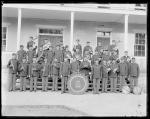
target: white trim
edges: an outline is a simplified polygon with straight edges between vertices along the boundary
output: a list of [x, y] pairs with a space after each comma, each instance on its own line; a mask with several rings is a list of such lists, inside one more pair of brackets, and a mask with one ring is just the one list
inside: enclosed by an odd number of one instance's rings
[[145, 33], [146, 34], [147, 33], [146, 30], [138, 29], [134, 29], [133, 32], [136, 33]]
[[128, 51], [128, 28], [129, 22], [128, 24], [129, 15], [127, 14], [123, 16], [125, 17], [124, 20], [124, 51]]
[[63, 29], [67, 27], [65, 26], [53, 25], [46, 25], [36, 24], [36, 27], [41, 28], [46, 28], [59, 29]]
[[57, 36], [63, 36], [63, 34], [51, 34], [43, 33], [39, 33], [39, 35], [44, 35]]
[[71, 12], [71, 16], [70, 25], [70, 48], [69, 46], [71, 52], [73, 48], [74, 36], [74, 12]]
[[18, 51], [20, 46], [20, 42], [21, 36], [20, 38], [21, 34], [21, 22], [22, 18], [21, 20], [22, 14], [21, 8], [18, 8], [18, 20], [17, 33], [17, 49]]
[[96, 28], [96, 31], [101, 31], [112, 32], [112, 28], [100, 27], [102, 28]]
[[46, 6], [47, 5], [44, 6], [36, 4], [4, 4], [3, 7], [19, 8], [32, 9], [48, 10], [53, 10], [71, 12], [71, 11], [78, 12], [83, 12], [98, 13], [104, 13], [119, 14], [124, 14], [139, 15], [145, 15], [148, 13], [145, 11], [140, 11], [134, 10], [132, 11], [124, 9], [126, 10], [117, 10], [111, 9], [95, 8], [81, 8], [75, 7], [59, 6], [48, 5]]
[[11, 23], [2, 22], [2, 27], [8, 27]]

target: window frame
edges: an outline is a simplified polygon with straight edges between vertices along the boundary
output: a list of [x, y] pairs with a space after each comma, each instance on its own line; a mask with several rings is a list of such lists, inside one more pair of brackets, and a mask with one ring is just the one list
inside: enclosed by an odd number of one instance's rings
[[[146, 46], [147, 42], [147, 35], [145, 31], [141, 30], [134, 30], [134, 52], [133, 50], [134, 57], [139, 58], [143, 58], [147, 57], [147, 51], [146, 53], [147, 49], [147, 44]], [[146, 47], [145, 48], [144, 53], [145, 51], [145, 55], [143, 56], [135, 56], [135, 47], [136, 46], [138, 45]], [[138, 43], [137, 45], [136, 42], [136, 34], [138, 33], [145, 34], [145, 44], [143, 45]], [[136, 51], [140, 51], [139, 50], [136, 50]], [[140, 50], [141, 51], [142, 51], [144, 50]]]
[[[3, 27], [6, 27], [6, 46], [5, 51], [1, 51], [3, 52], [7, 52], [8, 50], [8, 24], [2, 24], [2, 30], [3, 32]], [[4, 38], [0, 39], [3, 40], [3, 39]], [[3, 36], [3, 33], [2, 34]], [[1, 42], [2, 42], [2, 41], [1, 40]], [[1, 46], [2, 48], [2, 45]], [[2, 50], [2, 49], [1, 48], [1, 50]]]

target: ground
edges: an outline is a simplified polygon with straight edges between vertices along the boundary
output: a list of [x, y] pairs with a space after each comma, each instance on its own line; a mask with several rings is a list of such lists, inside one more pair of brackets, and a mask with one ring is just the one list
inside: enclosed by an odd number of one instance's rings
[[[14, 92], [10, 92], [6, 91], [7, 87], [6, 81], [2, 80], [2, 114], [6, 116], [24, 116], [22, 115], [31, 116], [146, 116], [147, 97], [146, 93], [141, 94], [141, 95], [128, 94], [116, 93], [110, 93], [92, 94], [92, 92], [84, 94], [85, 95], [73, 95], [68, 93], [62, 94], [59, 92], [40, 92], [42, 91], [34, 92], [20, 92], [18, 91]], [[141, 84], [145, 84], [146, 80], [146, 75], [141, 75], [144, 77], [141, 77], [143, 83]], [[5, 79], [6, 77], [5, 73], [2, 74], [2, 79]]]

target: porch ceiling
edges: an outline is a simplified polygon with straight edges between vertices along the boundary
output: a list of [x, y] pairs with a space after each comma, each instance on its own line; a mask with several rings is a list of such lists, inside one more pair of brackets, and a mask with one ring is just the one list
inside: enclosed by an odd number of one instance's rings
[[[22, 9], [22, 17], [25, 18], [32, 18], [49, 19], [53, 19], [66, 20], [70, 20], [70, 15], [72, 14], [68, 11], [64, 11], [48, 10], [44, 10], [28, 9]], [[84, 21], [89, 21], [106, 22], [115, 22], [124, 23], [124, 15], [122, 14], [116, 14], [100, 13], [95, 13], [75, 12], [75, 20]], [[146, 16], [142, 15], [138, 16], [139, 15], [130, 15], [129, 18], [129, 23], [142, 24], [146, 24]], [[5, 17], [17, 17], [18, 13], [16, 8], [2, 8], [2, 16]]]

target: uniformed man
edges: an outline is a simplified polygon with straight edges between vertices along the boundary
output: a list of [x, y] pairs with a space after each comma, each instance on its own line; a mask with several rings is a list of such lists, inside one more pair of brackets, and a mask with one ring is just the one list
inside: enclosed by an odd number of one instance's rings
[[18, 71], [19, 61], [17, 60], [17, 56], [14, 52], [12, 55], [12, 59], [10, 59], [7, 65], [7, 68], [9, 68], [9, 91], [15, 91], [16, 83], [16, 78]]
[[17, 55], [18, 57], [17, 58], [20, 63], [22, 62], [23, 57], [26, 57], [26, 51], [24, 50], [24, 46], [22, 45], [20, 45], [20, 49], [21, 50], [17, 51]]
[[117, 60], [118, 56], [116, 51], [112, 51], [110, 55], [109, 60], [114, 61], [112, 60]]
[[35, 54], [33, 57], [33, 62], [29, 64], [29, 71], [30, 85], [30, 91], [33, 91], [33, 87], [35, 92], [37, 88], [37, 83], [39, 68], [39, 64], [37, 62], [37, 58]]
[[108, 51], [110, 52], [115, 51], [117, 46], [116, 45], [116, 41], [114, 40], [112, 40], [112, 44], [108, 46]]
[[76, 52], [73, 53], [73, 58], [77, 58], [75, 59], [80, 60], [82, 59], [82, 55], [79, 50], [80, 49], [76, 49]]
[[80, 43], [80, 40], [78, 38], [76, 41], [77, 44], [75, 46], [74, 44], [73, 51], [76, 52], [76, 49], [79, 49], [80, 54], [82, 54], [82, 47]]
[[47, 58], [49, 64], [52, 64], [52, 62], [54, 58], [54, 54], [53, 47], [51, 46], [49, 46], [49, 49], [47, 53], [46, 52], [46, 57], [44, 58]]
[[97, 94], [98, 94], [100, 86], [100, 82], [102, 79], [102, 67], [103, 66], [99, 65], [99, 60], [95, 60], [93, 67], [92, 65], [92, 69], [91, 76], [92, 74], [93, 84], [94, 92], [92, 93]]
[[72, 60], [72, 54], [70, 50], [69, 52], [68, 45], [66, 45], [65, 48], [64, 55], [64, 59], [67, 58], [70, 64], [70, 60]]
[[83, 50], [83, 57], [87, 55], [90, 55], [90, 57], [93, 53], [92, 47], [90, 46], [90, 42], [88, 40], [87, 43]]
[[26, 60], [26, 57], [23, 57], [22, 61], [19, 65], [18, 69], [20, 73], [20, 81], [21, 79], [20, 84], [20, 91], [26, 91], [26, 84], [27, 86], [26, 78], [28, 77], [29, 73], [29, 65]]
[[67, 57], [66, 59], [65, 57], [64, 62], [61, 63], [60, 70], [61, 80], [62, 78], [61, 84], [62, 82], [61, 87], [61, 93], [65, 93], [67, 86], [67, 82], [69, 77], [71, 73], [71, 69], [70, 62], [69, 64]]
[[80, 65], [78, 60], [76, 60], [78, 59], [74, 57], [73, 62], [71, 64], [71, 74], [76, 73], [78, 73], [80, 69]]
[[98, 52], [98, 54], [101, 54], [103, 47], [101, 43], [102, 42], [98, 42], [98, 44], [95, 49], [95, 52]]
[[29, 47], [29, 50], [27, 52], [27, 60], [29, 64], [33, 62], [33, 55], [34, 57], [36, 55], [36, 51], [32, 49], [34, 48], [33, 47]]
[[54, 58], [57, 59], [58, 62], [62, 62], [63, 60], [63, 52], [60, 48], [60, 46], [61, 45], [57, 44], [56, 49], [54, 51]]
[[47, 58], [45, 58], [44, 61], [44, 63], [42, 63], [42, 91], [47, 91], [48, 81], [49, 76], [50, 77], [51, 68], [49, 63], [48, 62]]
[[95, 51], [95, 52], [91, 59], [91, 64], [93, 65], [96, 60], [100, 61], [99, 62], [100, 64], [101, 58], [101, 57], [99, 53], [97, 52], [99, 51]]
[[132, 60], [129, 66], [129, 76], [130, 78], [129, 79], [131, 87], [130, 87], [133, 92], [133, 90], [134, 86], [138, 86], [138, 79], [140, 74], [140, 70], [139, 65], [135, 62], [135, 58], [133, 57], [132, 56]]
[[109, 76], [111, 84], [111, 92], [116, 92], [117, 79], [118, 65], [116, 61], [117, 60], [112, 60], [112, 61], [110, 65], [110, 69], [111, 69]]
[[37, 46], [35, 46], [34, 38], [31, 36], [30, 35], [29, 40], [27, 43], [27, 48], [28, 50], [31, 46], [35, 52], [37, 48]]
[[107, 92], [107, 87], [109, 75], [108, 75], [110, 71], [111, 70], [109, 65], [108, 65], [106, 60], [103, 60], [102, 67], [102, 78], [103, 76], [102, 81], [102, 92]]
[[124, 58], [121, 58], [121, 61], [118, 65], [119, 76], [121, 81], [121, 85], [120, 90], [121, 92], [122, 87], [126, 85], [126, 81], [125, 78], [127, 77], [128, 73], [128, 67], [126, 62], [125, 64]]
[[58, 79], [60, 75], [60, 71], [59, 73], [60, 69], [60, 63], [57, 58], [55, 58], [52, 63], [51, 67], [51, 71], [53, 82], [52, 90], [54, 91], [58, 91]]
[[108, 50], [104, 50], [103, 52], [102, 59], [106, 61], [107, 63], [109, 59], [110, 58]]
[[129, 67], [131, 59], [129, 55], [128, 57], [128, 51], [124, 51], [124, 56], [120, 57], [123, 58], [124, 61], [127, 65], [127, 77], [124, 79], [128, 81], [129, 79]]

